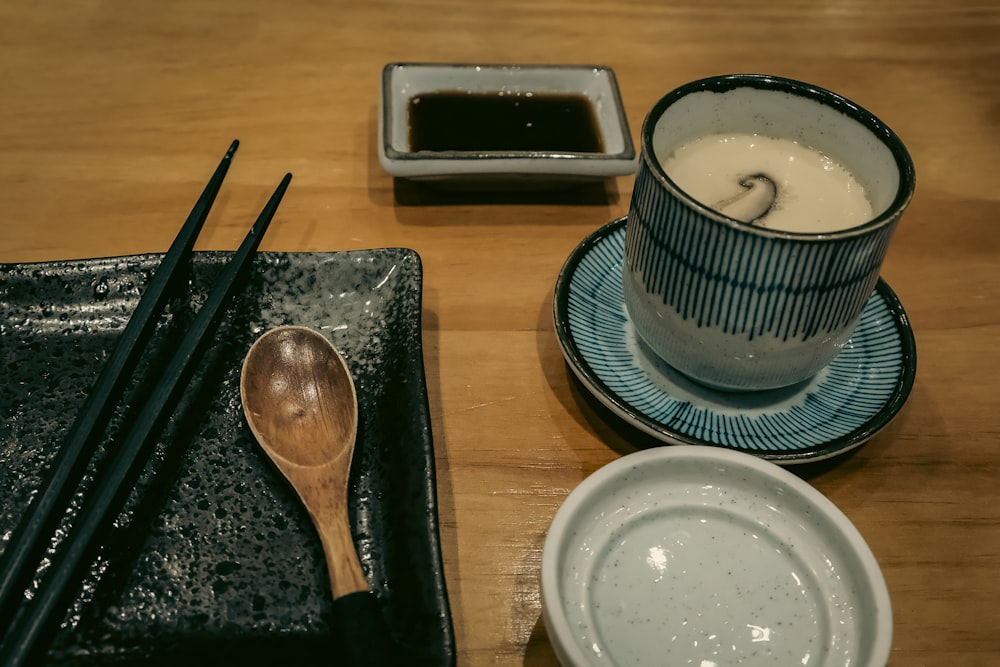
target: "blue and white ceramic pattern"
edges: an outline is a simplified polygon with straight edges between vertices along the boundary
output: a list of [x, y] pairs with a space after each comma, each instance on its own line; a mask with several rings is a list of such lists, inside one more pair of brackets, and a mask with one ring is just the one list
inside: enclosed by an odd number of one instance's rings
[[[900, 139], [876, 117], [834, 93], [796, 81], [759, 75], [734, 75], [707, 79], [682, 86], [659, 100], [646, 119], [642, 131], [642, 152], [628, 215], [623, 296], [637, 331], [658, 356], [703, 384], [730, 390], [761, 390], [788, 386], [811, 377], [830, 362], [853, 330], [879, 278], [879, 271], [894, 231], [912, 195], [915, 181], [912, 161]], [[676, 185], [661, 163], [687, 140], [723, 133], [778, 137], [809, 148], [845, 166], [862, 184], [873, 215], [866, 223], [832, 231], [809, 232], [770, 228], [730, 217], [696, 200]], [[781, 196], [771, 205], [781, 208]]]
[[586, 387], [616, 415], [663, 442], [671, 444], [706, 444], [726, 447], [787, 464], [820, 460], [857, 448], [886, 426], [901, 408], [911, 391], [916, 369], [916, 347], [903, 307], [886, 282], [880, 280], [856, 327], [839, 355], [813, 378], [786, 388], [756, 392], [726, 392], [713, 390], [689, 380], [657, 357], [636, 333], [624, 304], [622, 279], [625, 227], [624, 217], [601, 228], [579, 245], [569, 257], [556, 283], [554, 315], [558, 339], [569, 365]]

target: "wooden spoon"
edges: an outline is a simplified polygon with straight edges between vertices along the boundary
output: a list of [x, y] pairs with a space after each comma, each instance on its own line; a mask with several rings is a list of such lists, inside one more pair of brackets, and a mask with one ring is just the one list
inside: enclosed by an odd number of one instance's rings
[[324, 335], [303, 326], [282, 326], [265, 332], [249, 349], [243, 364], [240, 385], [241, 398], [246, 419], [259, 444], [296, 491], [314, 523], [324, 549], [338, 625], [343, 639], [358, 651], [351, 664], [386, 664], [388, 637], [375, 595], [370, 592], [354, 546], [348, 514], [348, 482], [358, 426], [358, 405], [353, 379], [342, 356]]

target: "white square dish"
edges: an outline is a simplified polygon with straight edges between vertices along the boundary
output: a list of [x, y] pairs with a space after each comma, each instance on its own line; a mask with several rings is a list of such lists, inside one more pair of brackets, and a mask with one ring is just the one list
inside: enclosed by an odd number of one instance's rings
[[[416, 180], [449, 180], [501, 182], [590, 181], [631, 174], [637, 167], [636, 153], [614, 72], [607, 67], [588, 65], [498, 65], [476, 64], [391, 63], [383, 67], [379, 111], [379, 160], [385, 171], [393, 176]], [[546, 95], [581, 96], [593, 111], [593, 123], [600, 140], [598, 150], [567, 150], [562, 148], [506, 149], [486, 145], [481, 149], [467, 146], [457, 149], [414, 150], [411, 138], [411, 105], [415, 99], [432, 93], [481, 94], [527, 98]], [[492, 128], [486, 127], [482, 131], [488, 134]]]

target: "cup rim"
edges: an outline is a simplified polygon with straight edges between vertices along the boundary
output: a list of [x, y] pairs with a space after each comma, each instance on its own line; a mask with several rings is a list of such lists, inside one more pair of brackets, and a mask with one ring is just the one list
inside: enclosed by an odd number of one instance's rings
[[[916, 178], [913, 161], [903, 142], [893, 130], [870, 111], [843, 96], [822, 87], [798, 80], [774, 75], [744, 73], [713, 76], [692, 81], [677, 87], [659, 99], [644, 119], [641, 131], [641, 158], [653, 175], [676, 196], [705, 216], [732, 227], [763, 236], [802, 240], [848, 238], [865, 234], [896, 220], [908, 204], [915, 190]], [[840, 230], [820, 232], [804, 232], [763, 227], [728, 216], [698, 201], [677, 185], [667, 174], [660, 163], [654, 159], [653, 134], [657, 122], [668, 107], [687, 95], [698, 92], [728, 92], [739, 88], [751, 88], [787, 93], [816, 101], [844, 114], [859, 123], [868, 130], [888, 148], [899, 171], [899, 182], [896, 193], [891, 202], [881, 213], [863, 224]]]

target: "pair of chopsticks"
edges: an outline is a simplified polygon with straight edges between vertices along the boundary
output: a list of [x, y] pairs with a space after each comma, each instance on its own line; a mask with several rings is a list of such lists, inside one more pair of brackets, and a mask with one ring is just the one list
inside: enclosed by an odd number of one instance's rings
[[183, 279], [196, 238], [214, 202], [240, 142], [233, 141], [149, 283], [47, 473], [47, 477], [10, 538], [0, 561], [0, 666], [15, 667], [40, 659], [54, 636], [88, 568], [96, 556], [101, 539], [123, 507], [144, 466], [155, 443], [192, 376], [214, 332], [240, 284], [292, 178], [286, 174], [228, 264], [185, 334], [121, 439], [115, 443], [101, 463], [95, 479], [67, 533], [56, 548], [36, 588], [28, 593], [40, 562], [97, 446], [169, 300]]

